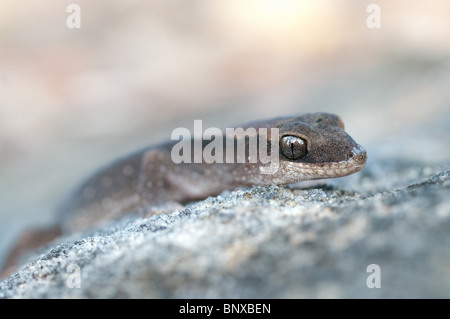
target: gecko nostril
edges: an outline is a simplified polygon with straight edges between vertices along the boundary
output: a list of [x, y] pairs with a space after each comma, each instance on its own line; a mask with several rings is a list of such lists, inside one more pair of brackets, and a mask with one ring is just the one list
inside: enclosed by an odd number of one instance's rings
[[367, 154], [365, 150], [360, 146], [358, 146], [355, 148], [350, 152], [349, 153], [349, 159], [351, 159], [357, 163], [361, 164], [365, 164], [365, 163], [367, 159]]

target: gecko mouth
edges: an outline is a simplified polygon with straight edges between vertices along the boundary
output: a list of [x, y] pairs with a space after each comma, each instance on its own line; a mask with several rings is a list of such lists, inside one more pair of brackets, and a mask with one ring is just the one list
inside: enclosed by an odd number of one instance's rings
[[350, 152], [349, 156], [349, 160], [345, 161], [346, 162], [350, 162], [351, 165], [360, 166], [360, 170], [361, 169], [366, 165], [367, 157], [367, 153], [363, 147], [359, 145], [358, 145], [353, 148], [352, 152]]
[[297, 171], [307, 179], [312, 179], [333, 178], [346, 176], [358, 172], [366, 165], [367, 153], [361, 146], [357, 145], [350, 153], [347, 160], [338, 162], [321, 163], [319, 164], [309, 163], [287, 162], [286, 165], [290, 167], [292, 171]]

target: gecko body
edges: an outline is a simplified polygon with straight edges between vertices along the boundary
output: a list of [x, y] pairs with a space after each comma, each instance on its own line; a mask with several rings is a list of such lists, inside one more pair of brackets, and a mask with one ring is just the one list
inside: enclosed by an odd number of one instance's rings
[[[260, 169], [262, 162], [251, 163], [248, 159], [248, 154], [257, 153], [259, 145], [251, 145], [248, 136], [245, 141], [245, 163], [237, 163], [235, 154], [235, 161], [231, 163], [174, 163], [171, 157], [171, 150], [178, 141], [172, 141], [145, 149], [119, 160], [96, 174], [85, 182], [72, 197], [71, 201], [63, 210], [62, 226], [64, 231], [76, 231], [89, 228], [105, 220], [110, 220], [137, 209], [167, 202], [186, 202], [202, 199], [239, 187], [250, 187], [255, 185], [290, 184], [306, 180], [342, 177], [357, 172], [365, 166], [367, 156], [366, 151], [345, 132], [342, 120], [336, 115], [325, 113], [310, 113], [295, 117], [289, 117], [249, 123], [240, 127], [245, 128], [277, 128], [279, 132], [279, 152], [278, 157], [279, 167], [274, 174], [262, 174]], [[204, 149], [210, 141], [203, 141]]]
[[[169, 202], [178, 202], [182, 203], [198, 200], [240, 187], [250, 187], [255, 185], [290, 184], [308, 180], [342, 177], [360, 171], [365, 165], [367, 157], [366, 151], [345, 132], [343, 123], [339, 116], [327, 113], [309, 113], [294, 117], [278, 118], [250, 123], [240, 127], [245, 128], [259, 128], [277, 129], [279, 133], [275, 151], [269, 142], [270, 134], [266, 135], [267, 140], [257, 144], [252, 144], [249, 136], [223, 136], [225, 146], [227, 139], [242, 140], [246, 149], [243, 163], [238, 161], [237, 152], [234, 153], [234, 161], [229, 162], [197, 163], [174, 163], [171, 152], [177, 140], [150, 147], [120, 159], [98, 172], [84, 182], [74, 193], [61, 211], [60, 220], [53, 228], [42, 231], [30, 231], [19, 239], [3, 266], [2, 277], [14, 270], [18, 260], [24, 251], [39, 247], [62, 234], [88, 229], [126, 214]], [[271, 174], [263, 174], [261, 170], [264, 164], [250, 161], [252, 154], [256, 154], [261, 146], [265, 146], [278, 162], [277, 170]], [[207, 148], [210, 141], [202, 141], [203, 149]]]

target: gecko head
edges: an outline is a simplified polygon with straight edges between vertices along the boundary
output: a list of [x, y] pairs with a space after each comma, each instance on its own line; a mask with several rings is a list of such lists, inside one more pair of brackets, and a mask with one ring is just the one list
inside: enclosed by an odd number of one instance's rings
[[363, 147], [358, 144], [345, 132], [343, 123], [340, 117], [336, 115], [327, 113], [311, 113], [290, 120], [280, 125], [280, 163], [282, 163], [291, 175], [304, 179], [314, 179], [339, 177], [349, 175], [361, 170], [366, 165], [367, 154]]

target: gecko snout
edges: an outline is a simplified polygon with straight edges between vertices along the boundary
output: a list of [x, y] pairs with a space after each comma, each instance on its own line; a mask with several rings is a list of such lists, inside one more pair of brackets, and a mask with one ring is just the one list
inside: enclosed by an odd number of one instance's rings
[[352, 149], [352, 150], [348, 155], [349, 160], [352, 160], [356, 162], [357, 164], [361, 165], [365, 165], [367, 158], [367, 153], [365, 149], [362, 146], [358, 145], [357, 146]]

